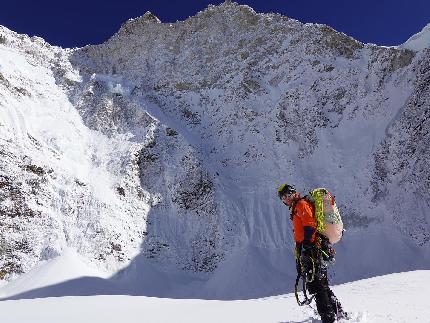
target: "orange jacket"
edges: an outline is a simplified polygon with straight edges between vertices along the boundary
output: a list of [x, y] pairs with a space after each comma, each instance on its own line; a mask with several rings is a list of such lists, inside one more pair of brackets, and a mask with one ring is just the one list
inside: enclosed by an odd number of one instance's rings
[[308, 201], [304, 199], [300, 199], [292, 209], [294, 234], [294, 240], [298, 243], [303, 242], [304, 238], [304, 227], [307, 226], [311, 227], [315, 229], [315, 231], [312, 236], [311, 241], [313, 243], [315, 239], [316, 229], [316, 221], [313, 215], [313, 208], [312, 204]]

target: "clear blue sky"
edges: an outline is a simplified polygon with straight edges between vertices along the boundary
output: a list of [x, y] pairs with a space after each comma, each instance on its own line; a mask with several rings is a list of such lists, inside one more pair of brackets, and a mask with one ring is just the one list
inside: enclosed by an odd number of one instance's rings
[[[67, 47], [78, 47], [88, 44], [97, 44], [105, 41], [118, 30], [121, 24], [128, 19], [142, 15], [149, 10], [160, 18], [162, 22], [173, 22], [184, 19], [207, 7], [208, 4], [219, 4], [224, 0], [107, 0], [103, 1], [95, 0], [71, 0], [67, 1], [57, 0], [4, 0], [0, 6], [0, 24], [5, 26], [17, 32], [40, 36], [52, 44]], [[363, 42], [370, 42], [382, 45], [395, 45], [403, 43], [413, 34], [421, 30], [430, 20], [430, 0], [253, 0], [237, 0], [238, 3], [247, 4], [252, 7], [258, 12], [277, 12], [304, 22], [315, 22], [328, 24], [337, 30], [344, 32]]]

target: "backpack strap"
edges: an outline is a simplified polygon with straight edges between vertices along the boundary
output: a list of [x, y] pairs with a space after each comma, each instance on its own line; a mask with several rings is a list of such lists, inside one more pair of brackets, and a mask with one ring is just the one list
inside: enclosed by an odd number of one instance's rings
[[290, 220], [293, 220], [293, 218], [296, 213], [296, 206], [299, 201], [303, 199], [303, 197], [300, 197], [300, 198], [293, 202], [291, 206], [289, 207], [290, 211]]
[[312, 211], [315, 216], [315, 206], [313, 201], [310, 197], [309, 195], [304, 195], [306, 196], [301, 197], [294, 202], [290, 207], [290, 219], [293, 220], [293, 218], [296, 213], [296, 206], [300, 200], [305, 200], [310, 203], [312, 207]]

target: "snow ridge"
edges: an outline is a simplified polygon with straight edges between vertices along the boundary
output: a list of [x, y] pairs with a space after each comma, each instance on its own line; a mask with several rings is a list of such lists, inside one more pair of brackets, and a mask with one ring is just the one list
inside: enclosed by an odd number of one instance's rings
[[420, 51], [425, 49], [430, 48], [430, 24], [427, 24], [420, 32], [410, 37], [405, 43], [400, 46], [404, 48], [416, 51]]

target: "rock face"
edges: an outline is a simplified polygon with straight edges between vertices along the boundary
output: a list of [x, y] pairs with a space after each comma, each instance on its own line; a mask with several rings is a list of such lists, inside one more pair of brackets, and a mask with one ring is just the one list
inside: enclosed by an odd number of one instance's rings
[[[429, 217], [428, 124], [430, 52], [365, 45], [324, 25], [306, 24], [275, 14], [258, 14], [248, 7], [226, 2], [176, 24], [162, 23], [151, 13], [125, 23], [113, 37], [103, 44], [70, 50], [52, 47], [41, 40], [24, 36], [2, 29], [0, 83], [1, 98], [0, 151], [0, 210], [1, 274], [6, 279], [27, 270], [39, 261], [60, 254], [64, 246], [72, 246], [100, 266], [115, 270], [125, 265], [138, 253], [153, 263], [164, 265], [170, 264], [188, 272], [209, 273], [205, 277], [220, 277], [234, 258], [245, 259], [240, 266], [255, 262], [255, 254], [270, 258], [277, 249], [288, 257], [292, 247], [290, 224], [285, 210], [276, 198], [275, 189], [283, 181], [294, 183], [302, 190], [324, 185], [334, 193], [351, 234], [361, 235], [370, 227], [392, 227], [393, 237], [410, 236], [421, 248], [429, 247]], [[349, 276], [344, 268], [346, 280], [373, 274], [370, 264], [366, 271]], [[276, 292], [276, 281], [268, 280], [264, 294]], [[271, 271], [280, 271], [280, 262], [272, 261]], [[256, 296], [244, 290], [236, 297]], [[11, 57], [19, 57], [21, 64], [14, 64]], [[382, 270], [396, 270], [391, 263]]]
[[390, 213], [394, 215], [394, 220], [399, 226], [400, 230], [408, 234], [420, 245], [428, 245], [430, 238], [430, 220], [427, 211], [430, 199], [430, 178], [428, 173], [430, 152], [428, 145], [430, 124], [429, 123], [430, 113], [429, 109], [430, 103], [429, 91], [430, 87], [430, 57], [427, 53], [416, 68], [416, 78], [413, 91], [395, 120], [387, 129], [386, 136], [375, 156], [376, 172], [379, 176], [372, 184], [377, 194], [374, 196], [386, 201]]
[[0, 274], [2, 278], [10, 278], [28, 270], [41, 261], [55, 257], [68, 246], [76, 249], [92, 261], [101, 263], [111, 270], [118, 269], [119, 264], [129, 261], [137, 251], [146, 232], [145, 227], [149, 196], [141, 187], [139, 177], [138, 154], [142, 145], [128, 140], [125, 135], [103, 135], [103, 131], [93, 131], [83, 124], [85, 117], [78, 114], [77, 106], [72, 106], [67, 96], [68, 90], [80, 82], [80, 77], [75, 73], [66, 56], [67, 52], [59, 48], [52, 47], [38, 38], [29, 39], [2, 28], [5, 41], [1, 48], [0, 89], [1, 93], [0, 110], [0, 198], [0, 237], [1, 251]]

